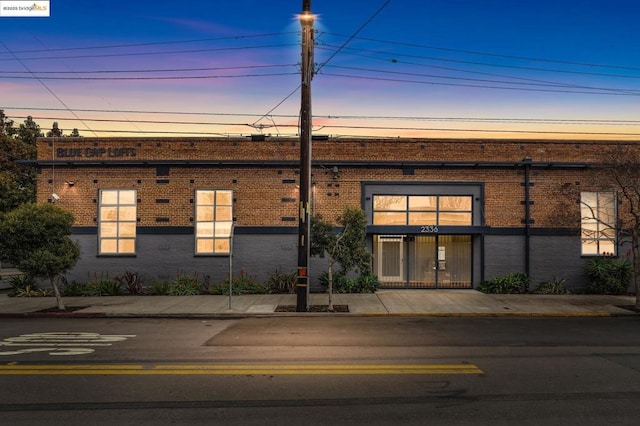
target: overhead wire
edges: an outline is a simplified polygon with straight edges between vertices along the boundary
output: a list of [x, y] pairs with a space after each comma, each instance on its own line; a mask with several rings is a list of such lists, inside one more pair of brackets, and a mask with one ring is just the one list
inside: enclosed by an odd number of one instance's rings
[[[39, 83], [61, 104], [71, 113], [73, 114], [76, 119], [82, 123], [87, 127], [88, 127], [78, 115], [73, 111], [69, 107], [47, 84], [45, 84], [42, 80], [38, 79]], [[16, 56], [16, 58], [21, 65], [27, 70], [30, 71], [29, 67], [25, 64]], [[0, 40], [0, 44], [7, 52], [12, 53], [10, 49]], [[93, 131], [89, 129], [96, 137], [97, 135]]]
[[[580, 125], [584, 124], [599, 125], [640, 125], [640, 120], [593, 119], [553, 119], [531, 118], [492, 118], [470, 117], [446, 117], [392, 116], [367, 116], [345, 115], [316, 115], [317, 118], [340, 120], [377, 120], [426, 121], [465, 122], [487, 122], [510, 123], [531, 123], [554, 124], [573, 124]], [[92, 122], [108, 122], [112, 123], [129, 122], [152, 124], [193, 125], [244, 125], [253, 127], [249, 123], [184, 121], [159, 120], [125, 119], [108, 119], [86, 118], [85, 121]], [[27, 116], [11, 115], [12, 119], [26, 119], [30, 117], [35, 120], [65, 120], [60, 117], [38, 116], [31, 115]], [[228, 114], [208, 113], [205, 115], [219, 116], [227, 116], [248, 117], [255, 116], [251, 114]], [[297, 118], [296, 115], [282, 115], [275, 116], [270, 116], [270, 118], [276, 117], [281, 118]], [[131, 113], [148, 113], [140, 111], [123, 111]], [[157, 114], [163, 114], [164, 112], [155, 111], [150, 113]], [[111, 112], [124, 112], [118, 110], [110, 111]], [[273, 125], [277, 125], [273, 120]]]
[[621, 92], [621, 93], [640, 94], [640, 90], [627, 89], [621, 88], [598, 87], [572, 84], [571, 85], [556, 83], [541, 83], [519, 82], [513, 82], [496, 80], [458, 77], [416, 73], [375, 69], [356, 67], [335, 66], [329, 65], [330, 68], [379, 73], [418, 77], [424, 77], [444, 79], [455, 80], [494, 83], [515, 85], [530, 86], [553, 87], [570, 87], [580, 89]]
[[[316, 128], [316, 132], [326, 129], [359, 130], [412, 131], [436, 132], [459, 132], [532, 134], [590, 135], [595, 136], [609, 135], [614, 136], [640, 136], [640, 132], [619, 132], [609, 131], [605, 132], [585, 131], [545, 130], [521, 129], [487, 129], [475, 128], [469, 129], [453, 128], [431, 127], [401, 126], [359, 125], [343, 125], [326, 123]], [[186, 131], [173, 130], [169, 131], [151, 130], [139, 130], [135, 131], [112, 129], [94, 129], [93, 131], [104, 133], [126, 133], [135, 134], [139, 133], [148, 134], [203, 135], [213, 135], [229, 137], [232, 133], [224, 132], [213, 132], [197, 130], [193, 131]], [[133, 123], [144, 124], [198, 125], [234, 127], [255, 127], [248, 123], [220, 122], [182, 122], [154, 120], [134, 120]], [[624, 120], [611, 120], [611, 122], [587, 122], [586, 124], [599, 125], [610, 125], [614, 124], [619, 126], [640, 125], [640, 121]], [[87, 119], [84, 121], [98, 122], [128, 123], [128, 120], [103, 119]], [[282, 123], [277, 125], [274, 120], [273, 127], [297, 128], [297, 124], [290, 124]], [[529, 123], [560, 124], [553, 121], [536, 121], [528, 120]], [[51, 117], [35, 117], [35, 119], [56, 119]], [[477, 119], [476, 121], [485, 122], [488, 120]], [[570, 124], [585, 124], [580, 122], [574, 122]], [[86, 131], [90, 129], [76, 129], [80, 131]], [[513, 119], [507, 122], [518, 122]], [[498, 122], [505, 122], [504, 118]], [[278, 131], [281, 136], [287, 135], [282, 134]], [[295, 135], [294, 132], [288, 135]]]
[[397, 59], [395, 56], [387, 58], [366, 55], [353, 52], [345, 52], [345, 54], [380, 61], [387, 63], [398, 64], [403, 64], [425, 68], [436, 69], [459, 72], [467, 74], [482, 75], [504, 78], [513, 80], [533, 82], [536, 83], [545, 83], [555, 85], [562, 87], [579, 87], [579, 85], [568, 83], [552, 81], [544, 79], [532, 78], [501, 74], [476, 70], [448, 67], [422, 63], [406, 61]]
[[[108, 54], [83, 55], [69, 56], [52, 56], [34, 57], [18, 58], [22, 61], [41, 60], [83, 59], [96, 58], [110, 58], [114, 57], [141, 56], [166, 55], [181, 54], [187, 54], [207, 52], [232, 51], [242, 50], [261, 49], [281, 47], [290, 47], [295, 45], [286, 43], [288, 44], [261, 45], [259, 46], [221, 47], [217, 48], [197, 49], [174, 51], [145, 52], [120, 53]], [[14, 59], [8, 58], [0, 58], [0, 61], [8, 61]]]
[[[462, 84], [398, 78], [383, 78], [364, 75], [352, 75], [322, 72], [321, 76], [373, 80], [409, 84], [419, 84], [467, 87], [495, 90], [517, 90], [574, 94], [636, 96], [640, 94], [640, 90], [630, 88], [600, 87], [489, 73], [478, 70], [462, 69], [410, 62], [397, 58], [417, 58], [422, 60], [456, 62], [464, 64], [527, 70], [638, 79], [640, 76], [534, 67], [460, 60], [369, 49], [357, 49], [346, 46], [353, 40], [361, 40], [373, 43], [387, 44], [415, 49], [430, 49], [449, 52], [509, 59], [544, 62], [583, 67], [597, 67], [605, 69], [640, 70], [636, 67], [600, 64], [539, 58], [531, 58], [505, 54], [448, 48], [359, 37], [358, 33], [385, 8], [389, 0], [351, 36], [329, 33], [322, 34], [347, 38], [345, 42], [337, 45], [327, 44], [315, 46], [330, 52], [330, 57], [317, 68], [318, 73], [323, 67], [349, 69], [353, 72], [380, 73], [403, 76], [491, 83], [486, 85], [478, 84]], [[269, 73], [230, 75], [115, 77], [52, 77], [69, 73], [81, 74], [132, 73], [156, 73], [235, 70], [245, 67], [216, 67], [206, 68], [135, 70], [51, 71], [36, 72], [40, 77], [31, 72], [8, 71], [4, 74], [31, 74], [26, 77], [0, 76], [6, 78], [38, 79], [44, 86], [43, 79], [92, 80], [178, 80], [212, 78], [267, 77], [299, 73]], [[363, 56], [375, 60], [468, 73], [481, 74], [520, 81], [505, 81], [434, 75], [353, 67], [341, 67], [327, 64], [339, 53]], [[389, 119], [471, 122], [491, 122], [564, 124], [619, 125], [637, 125], [635, 120], [560, 120], [525, 118], [518, 119], [449, 117], [400, 117], [388, 117]], [[64, 51], [138, 47], [224, 40], [241, 40], [245, 38], [279, 36], [282, 32], [262, 35], [116, 45], [16, 51], [21, 54]], [[270, 126], [287, 128], [289, 124], [277, 124], [274, 118], [291, 118], [296, 116], [272, 113], [299, 90], [299, 86], [266, 113], [252, 115], [259, 118], [252, 123], [231, 124], [247, 126], [263, 131], [268, 126], [257, 124], [264, 119], [270, 119]], [[317, 118], [362, 120], [387, 118], [382, 116], [316, 115]], [[153, 54], [175, 54], [211, 51], [210, 49], [155, 52], [121, 53], [125, 56]], [[292, 44], [271, 44], [269, 45], [214, 48], [223, 50], [256, 49], [268, 46], [292, 46]], [[142, 111], [138, 113], [212, 115], [208, 113], [198, 113], [154, 111]], [[419, 130], [458, 131], [497, 131], [481, 129], [435, 129], [423, 128]], [[293, 64], [277, 65], [252, 65], [245, 69], [256, 69], [283, 66], [297, 66]], [[131, 111], [105, 110], [75, 110], [79, 112], [104, 112], [135, 113]], [[376, 128], [353, 126], [326, 126], [345, 129]], [[388, 130], [415, 130], [410, 127], [388, 128]], [[81, 56], [59, 56], [51, 59], [78, 58]], [[187, 125], [187, 123], [158, 121], [158, 123]], [[585, 133], [567, 132], [571, 134], [590, 134], [597, 135], [614, 133]], [[87, 57], [112, 57], [120, 54], [113, 54]], [[193, 125], [219, 125], [216, 123], [197, 123]], [[14, 56], [14, 61], [31, 60]], [[522, 131], [526, 133], [549, 133], [541, 132]], [[69, 108], [60, 110], [74, 113]], [[48, 110], [43, 108], [28, 108], [39, 110]], [[514, 134], [518, 131], [507, 131]], [[41, 57], [36, 59], [49, 59]]]
[[640, 93], [614, 92], [597, 92], [581, 90], [561, 90], [526, 88], [508, 87], [500, 86], [480, 85], [453, 83], [436, 82], [419, 80], [397, 79], [362, 76], [357, 76], [345, 74], [327, 73], [323, 73], [323, 75], [335, 77], [359, 79], [380, 81], [402, 83], [407, 83], [431, 85], [449, 86], [458, 87], [466, 87], [486, 89], [513, 90], [522, 91], [543, 92], [558, 93], [581, 94], [616, 96], [640, 96]]
[[[369, 41], [378, 43], [395, 45], [415, 48], [419, 48], [458, 53], [496, 57], [501, 58], [553, 63], [569, 65], [575, 65], [587, 67], [596, 67], [618, 69], [636, 70], [640, 71], [640, 67], [606, 64], [587, 62], [571, 61], [545, 58], [521, 56], [490, 52], [448, 48], [443, 47], [411, 43], [376, 39], [372, 38], [358, 37], [357, 40]], [[336, 33], [324, 32], [326, 34], [342, 37], [348, 37], [348, 36]]]
[[[346, 115], [342, 114], [334, 115], [320, 115], [316, 114], [315, 117], [328, 118], [371, 119], [383, 119], [424, 120], [438, 121], [443, 120], [478, 121], [510, 121], [571, 122], [605, 122], [640, 123], [640, 120], [598, 119], [557, 119], [535, 118], [517, 118], [485, 117], [444, 117], [422, 116], [403, 116], [381, 115]], [[170, 111], [166, 110], [133, 110], [111, 109], [74, 109], [80, 112], [117, 113], [140, 114], [156, 114], [179, 115], [210, 116], [243, 116], [250, 117], [263, 115], [256, 113], [203, 112]], [[53, 111], [68, 111], [62, 108], [5, 106], [2, 110]], [[277, 117], [294, 118], [298, 115], [288, 114], [271, 114], [272, 117]], [[18, 118], [27, 118], [26, 117], [16, 117]]]
[[[287, 95], [265, 114], [261, 118], [257, 120], [254, 124], [256, 124], [269, 115], [280, 106], [301, 88], [301, 83], [296, 88]], [[390, 3], [390, 0], [387, 0], [381, 7], [354, 32], [353, 37], [354, 37], [360, 32]], [[338, 54], [341, 49], [339, 49], [331, 55], [316, 71], [317, 72], [319, 70], [330, 61]], [[341, 46], [344, 47], [348, 44], [351, 39], [349, 39]]]
[[[248, 35], [242, 35], [208, 38], [199, 39], [179, 40], [156, 42], [132, 43], [126, 44], [87, 46], [82, 46], [63, 48], [50, 48], [42, 49], [20, 50], [13, 50], [16, 54], [64, 51], [85, 50], [111, 49], [132, 47], [153, 46], [177, 44], [195, 43], [202, 42], [236, 40], [251, 38], [257, 38], [279, 36], [295, 34], [295, 32], [284, 32], [280, 33], [271, 33]], [[7, 52], [0, 52], [1, 54]]]
[[268, 77], [292, 75], [299, 74], [296, 72], [284, 72], [282, 73], [245, 74], [225, 75], [210, 75], [188, 76], [166, 76], [144, 77], [65, 77], [35, 76], [31, 77], [11, 76], [4, 76], [0, 75], [0, 78], [15, 79], [57, 80], [90, 81], [130, 81], [177, 80], [212, 79], [235, 78]]
[[[586, 75], [636, 79], [640, 79], [640, 75], [620, 74], [604, 73], [584, 71], [569, 70], [535, 67], [519, 65], [501, 64], [445, 58], [411, 54], [392, 52], [395, 57], [403, 57], [423, 59], [446, 62], [502, 68], [517, 69], [559, 73], [566, 74]], [[378, 51], [367, 49], [357, 49], [345, 48], [351, 50], [358, 52], [364, 52], [389, 55], [389, 51]], [[340, 46], [326, 44], [316, 47], [321, 50], [324, 49], [332, 51], [341, 47]]]
[[[138, 69], [126, 70], [122, 69], [116, 70], [95, 70], [73, 71], [54, 71], [50, 70], [42, 71], [32, 71], [32, 73], [39, 74], [100, 74], [111, 73], [115, 74], [124, 73], [154, 73], [177, 72], [215, 71], [221, 71], [251, 69], [273, 68], [282, 67], [293, 67], [298, 65], [296, 64], [270, 64], [266, 65], [237, 66], [221, 67], [209, 67], [187, 68], [157, 69]], [[24, 71], [9, 71], [3, 70], [2, 73], [11, 74], [31, 74], [30, 72]]]

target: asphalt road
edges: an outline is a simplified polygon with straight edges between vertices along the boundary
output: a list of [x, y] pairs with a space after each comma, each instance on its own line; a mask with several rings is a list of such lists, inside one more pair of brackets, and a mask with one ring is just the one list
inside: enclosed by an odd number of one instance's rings
[[0, 323], [0, 420], [6, 425], [162, 425], [166, 424], [295, 425], [347, 424], [542, 425], [636, 425], [640, 416], [640, 319], [633, 317], [611, 318], [453, 318], [272, 317], [228, 320], [22, 319], [1, 319]]

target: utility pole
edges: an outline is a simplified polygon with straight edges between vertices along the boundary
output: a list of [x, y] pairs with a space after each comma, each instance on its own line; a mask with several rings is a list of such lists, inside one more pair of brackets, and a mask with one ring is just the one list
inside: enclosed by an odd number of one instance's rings
[[311, 128], [312, 124], [311, 101], [311, 82], [314, 71], [313, 53], [314, 47], [314, 17], [311, 11], [311, 0], [303, 0], [303, 10], [299, 17], [302, 29], [301, 95], [300, 128], [300, 144], [299, 217], [298, 246], [298, 261], [296, 291], [297, 297], [296, 312], [304, 312], [308, 310], [309, 281], [309, 273], [308, 268], [310, 252], [310, 205], [311, 183], [311, 159], [312, 143]]

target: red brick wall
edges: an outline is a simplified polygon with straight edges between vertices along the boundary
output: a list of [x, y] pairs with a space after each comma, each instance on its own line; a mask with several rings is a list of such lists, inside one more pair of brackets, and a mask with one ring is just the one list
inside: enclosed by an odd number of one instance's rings
[[[38, 141], [38, 158], [42, 163], [37, 186], [38, 202], [46, 202], [54, 191], [60, 196], [59, 205], [72, 211], [76, 217], [76, 226], [93, 226], [97, 213], [98, 190], [102, 188], [136, 188], [140, 202], [137, 210], [141, 226], [192, 226], [194, 190], [201, 188], [230, 189], [235, 191], [234, 215], [239, 226], [297, 226], [298, 203], [290, 200], [298, 198], [296, 161], [299, 157], [299, 145], [295, 139], [271, 138], [257, 143], [246, 139], [156, 138], [43, 138]], [[598, 162], [602, 153], [619, 142], [561, 141], [443, 140], [410, 139], [352, 140], [337, 139], [313, 142], [313, 159], [332, 167], [331, 161], [394, 161], [398, 162], [433, 161], [519, 162], [526, 156], [534, 162]], [[522, 167], [453, 169], [447, 168], [415, 168], [413, 175], [404, 175], [402, 168], [356, 167], [340, 166], [338, 180], [329, 169], [314, 167], [313, 176], [316, 211], [327, 217], [335, 217], [346, 205], [361, 206], [361, 181], [483, 182], [485, 186], [485, 216], [487, 225], [495, 227], [520, 227], [524, 216], [524, 175]], [[561, 193], [567, 184], [586, 191], [600, 187], [599, 176], [590, 170], [544, 169], [533, 168], [531, 172], [531, 214], [535, 227], [558, 227], [559, 211], [579, 218], [579, 206]], [[155, 165], [125, 167], [108, 163], [114, 161], [188, 161], [209, 160], [295, 161], [293, 166], [273, 168], [229, 167], [171, 167], [169, 176], [156, 176]], [[104, 162], [88, 167], [78, 167], [57, 163], [54, 169], [43, 163], [53, 160], [75, 162]], [[297, 183], [284, 183], [284, 179], [295, 179]], [[156, 203], [158, 199], [168, 199], [170, 203]], [[169, 222], [158, 222], [156, 218], [169, 218]], [[64, 181], [75, 181], [71, 188]], [[158, 183], [157, 179], [169, 181], [165, 184]], [[296, 218], [288, 222], [282, 218]]]

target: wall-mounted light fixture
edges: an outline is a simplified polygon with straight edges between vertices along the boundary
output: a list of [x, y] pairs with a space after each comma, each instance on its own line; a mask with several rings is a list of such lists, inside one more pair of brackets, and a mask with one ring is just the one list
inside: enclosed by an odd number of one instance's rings
[[65, 180], [66, 185], [70, 187], [73, 187], [74, 186], [76, 182], [72, 180]]
[[52, 198], [52, 202], [54, 203], [60, 199], [59, 195], [55, 193], [52, 193], [51, 198]]
[[339, 170], [337, 166], [332, 167], [333, 179], [338, 179], [340, 177], [339, 174]]

